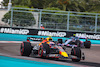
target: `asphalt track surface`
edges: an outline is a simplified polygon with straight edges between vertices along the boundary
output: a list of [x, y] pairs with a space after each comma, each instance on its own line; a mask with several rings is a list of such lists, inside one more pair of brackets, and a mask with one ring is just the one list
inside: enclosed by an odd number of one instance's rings
[[[57, 60], [53, 59], [45, 59], [37, 57], [35, 57], [35, 58], [31, 56], [29, 57], [21, 56], [20, 53], [20, 43], [0, 43], [0, 55], [2, 56], [6, 56], [16, 58], [28, 60], [36, 61], [50, 63], [64, 65], [70, 66], [81, 67], [100, 67], [100, 46], [92, 46], [91, 49], [82, 48], [82, 50], [85, 54], [86, 59], [84, 60], [79, 61], [81, 62], [73, 62], [69, 59], [61, 59]], [[32, 45], [34, 45], [33, 43]]]

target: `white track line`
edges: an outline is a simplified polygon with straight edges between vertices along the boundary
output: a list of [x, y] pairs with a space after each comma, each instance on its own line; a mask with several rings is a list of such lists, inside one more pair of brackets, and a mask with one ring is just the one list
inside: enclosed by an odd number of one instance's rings
[[0, 41], [0, 43], [22, 43], [22, 41]]
[[[22, 43], [24, 41], [0, 41], [0, 43]], [[38, 42], [30, 42], [33, 43], [40, 43]]]
[[100, 44], [92, 44], [92, 46], [100, 46]]
[[[0, 41], [0, 43], [22, 43], [22, 41]], [[92, 44], [92, 46], [100, 46], [100, 44]], [[33, 43], [40, 43], [38, 42], [30, 42]]]

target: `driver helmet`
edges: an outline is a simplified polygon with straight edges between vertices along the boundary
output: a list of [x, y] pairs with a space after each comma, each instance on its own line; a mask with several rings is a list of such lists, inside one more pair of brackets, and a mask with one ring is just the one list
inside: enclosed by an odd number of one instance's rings
[[53, 41], [53, 39], [51, 37], [53, 36], [49, 36], [47, 39], [47, 41]]

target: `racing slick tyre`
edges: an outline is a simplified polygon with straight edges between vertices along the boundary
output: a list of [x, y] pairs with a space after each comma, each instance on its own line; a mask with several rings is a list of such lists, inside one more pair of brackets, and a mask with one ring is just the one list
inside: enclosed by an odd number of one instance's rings
[[21, 55], [24, 56], [29, 56], [31, 53], [32, 47], [30, 42], [24, 42], [21, 44], [20, 51]]
[[84, 44], [85, 48], [91, 48], [91, 42], [89, 41], [85, 41]]
[[80, 40], [76, 40], [75, 43], [78, 47], [81, 47], [81, 44]]
[[38, 51], [38, 54], [41, 56], [39, 57], [46, 58], [46, 55], [50, 53], [50, 48], [48, 44], [44, 43], [40, 46], [40, 47]]
[[72, 61], [75, 62], [79, 62], [81, 59], [81, 49], [78, 47], [74, 47], [76, 48], [72, 48], [71, 53], [71, 55], [73, 55], [77, 57], [78, 58], [72, 58]]

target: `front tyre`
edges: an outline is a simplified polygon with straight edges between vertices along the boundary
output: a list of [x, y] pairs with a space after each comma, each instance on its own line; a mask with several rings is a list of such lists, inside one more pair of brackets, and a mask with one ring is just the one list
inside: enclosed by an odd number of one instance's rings
[[50, 53], [50, 49], [48, 44], [44, 43], [40, 46], [40, 47], [38, 51], [39, 56], [43, 58], [46, 58], [46, 55]]
[[77, 57], [77, 60], [76, 58], [72, 58], [72, 61], [77, 62], [79, 62], [81, 59], [81, 49], [78, 47], [74, 47], [76, 48], [72, 48], [71, 53], [71, 55], [73, 55]]
[[29, 56], [31, 53], [32, 47], [30, 42], [23, 42], [22, 44], [21, 42], [20, 53], [22, 56]]

